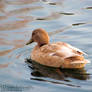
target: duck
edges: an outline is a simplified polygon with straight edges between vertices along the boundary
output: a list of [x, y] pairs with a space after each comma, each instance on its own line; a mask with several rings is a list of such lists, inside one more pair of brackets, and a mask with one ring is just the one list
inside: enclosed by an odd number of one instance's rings
[[61, 68], [76, 69], [77, 69], [85, 67], [86, 63], [87, 65], [88, 60], [84, 58], [85, 53], [81, 50], [65, 42], [60, 42], [50, 43], [50, 39], [48, 34], [44, 29], [40, 28], [33, 30], [32, 33], [31, 39], [25, 44], [28, 45], [34, 42], [38, 43], [37, 44], [33, 49], [31, 53], [31, 57], [30, 58], [34, 61], [42, 65], [49, 66], [47, 67]]

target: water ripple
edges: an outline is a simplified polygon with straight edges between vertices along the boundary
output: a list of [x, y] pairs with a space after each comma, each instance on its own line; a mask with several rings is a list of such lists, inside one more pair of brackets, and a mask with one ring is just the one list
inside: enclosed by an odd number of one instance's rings
[[92, 81], [92, 63], [86, 65], [85, 68], [79, 71], [56, 69], [48, 68], [40, 66], [36, 64], [31, 63], [31, 64], [25, 62], [25, 58], [30, 58], [30, 54], [35, 45], [36, 44], [32, 44], [28, 46], [25, 45], [26, 41], [27, 42], [31, 35], [32, 31], [33, 30], [37, 28], [44, 28], [49, 33], [50, 39], [51, 42], [62, 41], [67, 42], [87, 52], [89, 56], [88, 57], [86, 56], [87, 59], [92, 60], [92, 53], [91, 49], [92, 45], [91, 39], [92, 39], [92, 11], [91, 13], [92, 7], [92, 1], [90, 0], [79, 0], [75, 1], [71, 0], [0, 0], [0, 91], [10, 91], [31, 92], [29, 91], [36, 92], [41, 92], [45, 91], [52, 92], [57, 92], [55, 91], [61, 92], [61, 88], [63, 92], [69, 91], [67, 92], [87, 92], [85, 91], [91, 92], [92, 88], [91, 89]]

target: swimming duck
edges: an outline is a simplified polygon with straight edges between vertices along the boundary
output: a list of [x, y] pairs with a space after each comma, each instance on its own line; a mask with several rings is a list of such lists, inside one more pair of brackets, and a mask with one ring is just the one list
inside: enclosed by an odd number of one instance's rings
[[32, 33], [32, 37], [31, 38], [26, 45], [30, 44], [34, 42], [38, 43], [37, 44], [33, 49], [31, 55], [31, 59], [38, 63], [39, 63], [46, 66], [58, 68], [60, 67], [65, 68], [83, 68], [88, 61], [84, 58], [83, 54], [85, 54], [84, 52], [74, 47], [67, 43], [63, 42], [50, 43], [49, 41], [49, 37], [47, 32], [44, 29], [40, 28], [39, 29], [35, 29]]

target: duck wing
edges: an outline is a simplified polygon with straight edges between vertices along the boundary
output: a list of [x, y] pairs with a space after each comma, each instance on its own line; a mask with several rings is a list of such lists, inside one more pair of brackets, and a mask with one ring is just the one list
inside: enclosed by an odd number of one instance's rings
[[56, 54], [56, 55], [60, 56], [60, 54], [64, 54], [65, 56], [64, 57], [64, 61], [69, 63], [72, 64], [76, 64], [74, 63], [78, 64], [82, 63], [86, 63], [89, 61], [85, 59], [84, 58], [83, 54], [88, 55], [82, 51], [81, 50], [77, 48], [72, 46], [69, 44], [62, 42], [58, 42], [57, 44], [61, 46], [61, 50], [57, 51]]
[[72, 52], [79, 55], [84, 55], [82, 54], [87, 55], [86, 53], [79, 49], [69, 44], [62, 42], [60, 42], [56, 43], [62, 46], [64, 46], [72, 50]]
[[86, 53], [79, 49], [70, 45], [71, 44], [67, 44], [68, 47], [71, 48], [74, 52], [79, 54], [80, 55], [84, 55], [82, 54], [87, 55]]
[[56, 51], [60, 49], [60, 46], [56, 44], [48, 44], [46, 45], [45, 45], [41, 47], [40, 48], [41, 52], [46, 53], [53, 53], [58, 52]]

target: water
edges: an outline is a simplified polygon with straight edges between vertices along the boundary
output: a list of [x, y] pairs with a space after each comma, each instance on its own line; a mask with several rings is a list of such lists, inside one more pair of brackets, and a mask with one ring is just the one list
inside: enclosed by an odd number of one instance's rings
[[0, 92], [30, 92], [57, 92], [55, 91], [62, 92], [92, 92], [92, 63], [86, 65], [84, 69], [75, 71], [76, 70], [65, 70], [48, 68], [40, 65], [30, 64], [25, 62], [27, 57], [28, 59], [30, 56], [31, 51], [35, 45], [35, 44], [28, 46], [25, 45], [26, 43], [29, 39], [33, 30], [37, 28], [42, 28], [46, 29], [47, 32], [49, 32], [51, 42], [60, 41], [64, 41], [69, 43], [81, 49], [86, 52], [89, 55], [84, 57], [92, 61], [92, 40], [92, 0], [0, 0]]

